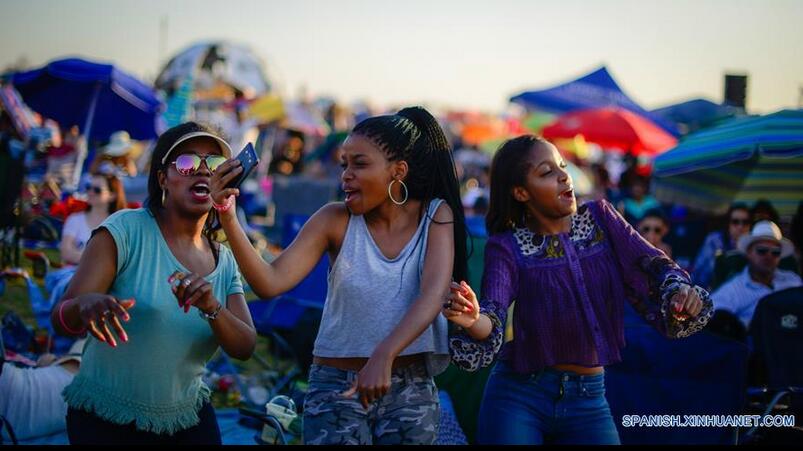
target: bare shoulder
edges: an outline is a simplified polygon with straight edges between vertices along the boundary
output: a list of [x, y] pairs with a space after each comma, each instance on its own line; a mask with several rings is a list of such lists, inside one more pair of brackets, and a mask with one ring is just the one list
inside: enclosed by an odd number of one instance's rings
[[454, 215], [453, 211], [449, 205], [445, 201], [440, 204], [435, 212], [433, 219], [438, 222], [452, 222], [454, 219]]
[[330, 202], [319, 209], [313, 216], [314, 217], [318, 216], [320, 221], [324, 221], [330, 224], [334, 222], [342, 222], [346, 223], [349, 219], [350, 213], [344, 202]]
[[338, 238], [344, 235], [350, 216], [349, 211], [343, 202], [330, 202], [322, 207], [310, 218], [310, 222], [313, 227], [324, 232], [329, 238]]

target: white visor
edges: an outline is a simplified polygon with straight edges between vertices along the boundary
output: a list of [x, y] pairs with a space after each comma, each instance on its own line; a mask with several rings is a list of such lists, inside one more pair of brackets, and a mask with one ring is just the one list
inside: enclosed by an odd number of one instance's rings
[[183, 136], [176, 141], [165, 154], [161, 161], [164, 166], [172, 151], [181, 143], [193, 138], [200, 137], [209, 137], [215, 139], [219, 144], [223, 152], [223, 154], [226, 158], [230, 158], [232, 152], [228, 143], [220, 137], [208, 132], [200, 131], [189, 133]]

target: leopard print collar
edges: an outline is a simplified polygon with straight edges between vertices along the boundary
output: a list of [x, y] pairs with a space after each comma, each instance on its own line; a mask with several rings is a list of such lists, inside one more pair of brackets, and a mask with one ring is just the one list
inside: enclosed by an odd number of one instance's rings
[[[545, 249], [558, 237], [554, 235], [550, 236], [537, 235], [528, 228], [515, 228], [513, 234], [523, 255], [527, 256], [543, 254]], [[572, 242], [581, 243], [591, 240], [594, 236], [595, 226], [590, 208], [583, 205], [576, 214], [572, 216], [569, 237]]]

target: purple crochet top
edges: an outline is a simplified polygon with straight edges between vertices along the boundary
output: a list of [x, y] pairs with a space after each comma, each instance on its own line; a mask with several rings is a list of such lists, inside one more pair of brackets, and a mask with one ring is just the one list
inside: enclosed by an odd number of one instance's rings
[[[606, 200], [588, 202], [573, 216], [570, 233], [539, 237], [527, 229], [518, 229], [490, 236], [485, 249], [485, 265], [480, 299], [481, 311], [492, 319], [493, 329], [489, 338], [477, 342], [462, 330], [450, 337], [450, 352], [454, 363], [470, 371], [490, 365], [501, 348], [500, 359], [508, 361], [518, 373], [531, 373], [556, 364], [572, 364], [589, 367], [604, 366], [621, 361], [620, 350], [624, 345], [623, 308], [626, 299], [645, 320], [668, 338], [686, 337], [702, 329], [713, 314], [713, 306], [706, 291], [695, 286], [705, 306], [697, 317], [678, 322], [669, 312], [669, 300], [682, 284], [691, 285], [689, 275], [681, 268], [640, 236]], [[513, 318], [514, 339], [502, 346], [508, 306], [516, 300]]]

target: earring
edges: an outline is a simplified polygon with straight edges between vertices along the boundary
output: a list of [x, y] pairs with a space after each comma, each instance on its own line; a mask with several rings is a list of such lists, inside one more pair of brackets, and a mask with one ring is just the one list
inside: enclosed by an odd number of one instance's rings
[[166, 191], [164, 190], [162, 191], [161, 202], [162, 206], [164, 206], [165, 205], [165, 201]]
[[[397, 205], [402, 205], [407, 202], [408, 196], [408, 189], [405, 183], [401, 180], [394, 180], [389, 183], [388, 188], [388, 194], [392, 202]], [[399, 182], [404, 190], [404, 197], [402, 201], [398, 201], [394, 199], [392, 193], [391, 189], [394, 182]]]

